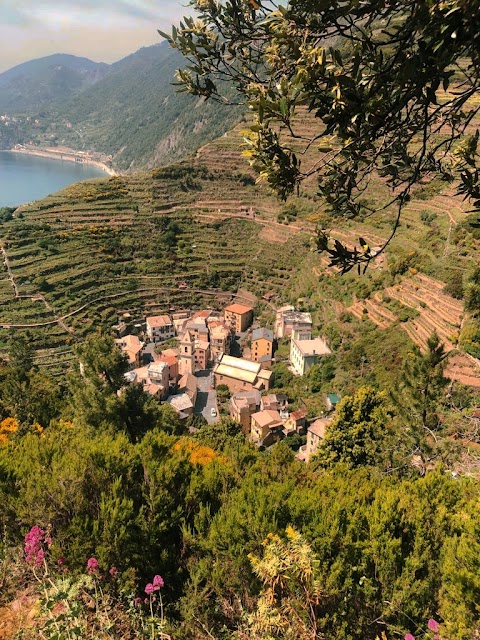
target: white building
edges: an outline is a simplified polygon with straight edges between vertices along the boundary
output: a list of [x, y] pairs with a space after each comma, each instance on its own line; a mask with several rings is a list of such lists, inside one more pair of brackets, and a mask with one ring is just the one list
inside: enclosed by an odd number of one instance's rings
[[149, 339], [154, 342], [160, 342], [166, 340], [175, 336], [175, 330], [174, 325], [171, 319], [168, 315], [162, 315], [160, 316], [155, 316], [146, 318], [146, 332]]

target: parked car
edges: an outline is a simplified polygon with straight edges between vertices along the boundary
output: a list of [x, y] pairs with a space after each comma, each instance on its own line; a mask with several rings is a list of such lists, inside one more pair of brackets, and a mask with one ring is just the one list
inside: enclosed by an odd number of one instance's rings
[[212, 407], [214, 408], [211, 408], [211, 415], [212, 417], [216, 417], [217, 413], [216, 408]]

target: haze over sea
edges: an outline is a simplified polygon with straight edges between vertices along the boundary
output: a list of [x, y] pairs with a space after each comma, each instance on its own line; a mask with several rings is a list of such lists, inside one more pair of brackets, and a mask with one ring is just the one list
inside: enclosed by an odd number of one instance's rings
[[106, 176], [107, 174], [98, 168], [93, 166], [47, 158], [31, 156], [5, 151], [0, 151], [0, 206], [17, 206], [44, 197], [61, 189], [73, 183], [91, 178]]

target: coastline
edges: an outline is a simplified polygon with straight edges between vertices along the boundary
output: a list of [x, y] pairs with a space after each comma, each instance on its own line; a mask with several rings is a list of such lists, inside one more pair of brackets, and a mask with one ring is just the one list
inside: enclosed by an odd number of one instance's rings
[[80, 152], [66, 148], [57, 149], [45, 147], [31, 147], [23, 145], [14, 145], [16, 146], [8, 150], [10, 152], [65, 161], [93, 166], [103, 171], [111, 176], [115, 176], [119, 175], [116, 171], [104, 162], [91, 156], [89, 152]]

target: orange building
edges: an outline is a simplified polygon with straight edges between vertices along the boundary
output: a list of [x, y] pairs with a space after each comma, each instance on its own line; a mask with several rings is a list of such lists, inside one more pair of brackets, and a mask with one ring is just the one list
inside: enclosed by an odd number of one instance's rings
[[224, 315], [225, 321], [229, 323], [232, 329], [234, 329], [236, 333], [240, 333], [246, 331], [253, 321], [253, 308], [240, 304], [233, 304], [225, 308]]
[[254, 329], [252, 333], [251, 348], [251, 359], [255, 362], [271, 361], [273, 354], [273, 331], [264, 328]]

